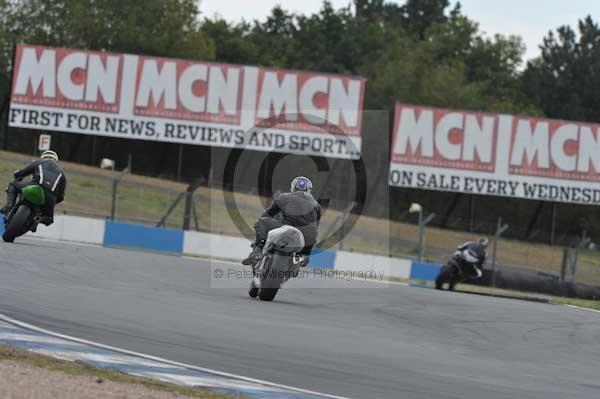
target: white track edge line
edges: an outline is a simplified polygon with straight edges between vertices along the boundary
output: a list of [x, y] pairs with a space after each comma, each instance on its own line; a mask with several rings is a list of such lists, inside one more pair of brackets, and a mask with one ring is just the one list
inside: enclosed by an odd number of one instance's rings
[[165, 364], [181, 367], [188, 369], [212, 374], [223, 377], [241, 380], [247, 382], [285, 390], [333, 399], [351, 399], [347, 397], [332, 395], [276, 383], [229, 373], [216, 370], [174, 361], [162, 358], [144, 354], [94, 342], [54, 332], [23, 322], [0, 313], [0, 320], [18, 327], [54, 337], [78, 343], [95, 347], [120, 353]]
[[594, 309], [589, 308], [575, 305], [567, 304], [566, 304], [563, 306], [580, 309], [593, 312], [596, 313], [600, 313], [600, 310]]

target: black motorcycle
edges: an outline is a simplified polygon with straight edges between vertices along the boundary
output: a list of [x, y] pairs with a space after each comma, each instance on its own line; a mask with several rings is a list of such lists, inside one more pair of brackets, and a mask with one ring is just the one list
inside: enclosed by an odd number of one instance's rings
[[448, 291], [454, 291], [456, 285], [461, 282], [474, 278], [479, 276], [473, 275], [471, 271], [477, 268], [475, 266], [479, 261], [479, 257], [472, 251], [467, 248], [461, 251], [457, 251], [442, 268], [435, 281], [435, 288], [439, 290], [443, 289], [444, 284], [448, 284]]
[[21, 191], [17, 197], [15, 204], [6, 214], [4, 218], [4, 232], [2, 237], [5, 242], [12, 242], [18, 237], [30, 231], [35, 231], [39, 223], [44, 221], [43, 208], [46, 202], [44, 189], [39, 184], [30, 184], [21, 189]]
[[249, 296], [253, 298], [258, 297], [264, 301], [272, 301], [284, 282], [293, 277], [297, 277], [300, 267], [304, 264], [305, 256], [297, 254], [304, 248], [305, 241], [302, 233], [297, 228], [286, 225], [270, 231], [264, 247], [262, 259], [256, 265], [252, 265], [254, 277], [250, 285]]

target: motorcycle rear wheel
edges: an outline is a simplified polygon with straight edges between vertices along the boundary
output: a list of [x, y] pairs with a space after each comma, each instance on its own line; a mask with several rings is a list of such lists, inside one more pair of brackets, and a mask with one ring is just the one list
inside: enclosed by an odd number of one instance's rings
[[273, 301], [279, 289], [277, 288], [266, 288], [260, 290], [258, 295], [259, 295], [260, 300], [270, 302], [268, 301]]
[[276, 270], [278, 269], [273, 270], [276, 255], [271, 254], [264, 258], [262, 268], [263, 266], [260, 288], [257, 296], [263, 301], [269, 302], [273, 301], [281, 285], [284, 281], [284, 275]]

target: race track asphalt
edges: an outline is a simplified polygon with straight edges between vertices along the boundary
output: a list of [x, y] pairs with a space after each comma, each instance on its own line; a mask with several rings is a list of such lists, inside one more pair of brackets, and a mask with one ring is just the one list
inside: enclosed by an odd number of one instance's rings
[[[0, 313], [60, 333], [186, 363], [298, 387], [357, 399], [436, 398], [486, 399], [505, 398], [600, 398], [600, 314], [578, 309], [521, 301], [443, 292], [428, 289], [362, 282], [294, 280], [270, 304], [250, 299], [245, 288], [211, 288], [215, 283], [208, 261], [147, 253], [22, 238], [14, 244], [0, 244]], [[238, 267], [224, 264], [225, 270]]]

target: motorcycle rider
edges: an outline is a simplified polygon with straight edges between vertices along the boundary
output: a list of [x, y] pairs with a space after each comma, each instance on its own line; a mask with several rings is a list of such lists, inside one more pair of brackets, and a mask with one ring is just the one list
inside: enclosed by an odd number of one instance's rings
[[275, 197], [269, 208], [265, 210], [262, 216], [255, 224], [256, 239], [251, 245], [253, 249], [247, 258], [242, 261], [242, 264], [247, 265], [256, 264], [261, 259], [263, 247], [266, 241], [269, 231], [284, 225], [289, 225], [298, 228], [303, 234], [305, 241], [305, 248], [299, 253], [306, 256], [301, 266], [306, 266], [312, 248], [316, 242], [318, 226], [321, 218], [321, 207], [311, 194], [312, 188], [312, 182], [307, 178], [303, 176], [298, 176], [292, 180], [289, 193], [283, 193]]
[[[455, 255], [461, 256], [464, 260], [463, 264], [467, 266], [471, 266], [471, 270], [467, 267], [463, 271], [467, 274], [473, 277], [482, 277], [482, 270], [487, 254], [488, 240], [486, 237], [482, 237], [477, 241], [472, 241], [466, 242], [459, 246]], [[476, 258], [475, 263], [464, 258], [462, 254], [465, 250], [469, 253], [471, 257]]]
[[[40, 159], [32, 162], [24, 168], [14, 172], [14, 180], [8, 184], [6, 191], [7, 195], [7, 203], [0, 211], [2, 214], [8, 214], [14, 206], [16, 199], [22, 188], [32, 184], [38, 184], [43, 188], [46, 201], [43, 209], [44, 217], [41, 222], [47, 226], [53, 223], [54, 209], [55, 205], [63, 201], [66, 187], [66, 178], [62, 169], [58, 164], [58, 156], [56, 152], [49, 150], [42, 152]], [[28, 175], [32, 175], [31, 182], [23, 182], [22, 179]]]

